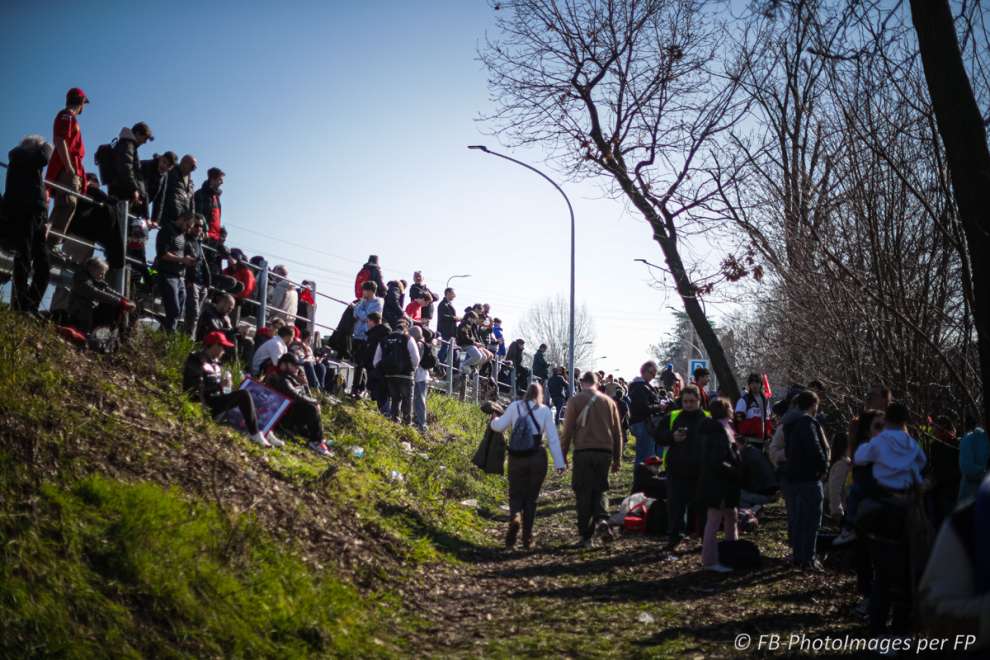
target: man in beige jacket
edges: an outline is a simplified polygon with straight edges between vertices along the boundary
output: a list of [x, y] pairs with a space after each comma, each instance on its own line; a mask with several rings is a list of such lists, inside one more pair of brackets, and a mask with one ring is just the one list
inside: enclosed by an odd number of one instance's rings
[[613, 537], [607, 523], [608, 516], [606, 494], [609, 488], [608, 478], [610, 466], [613, 473], [619, 471], [623, 437], [618, 411], [614, 401], [597, 390], [597, 378], [594, 373], [588, 372], [580, 379], [581, 391], [568, 402], [561, 440], [561, 447], [564, 458], [573, 444], [572, 487], [575, 491], [578, 529], [582, 547], [590, 547], [596, 526], [604, 542], [611, 541]]

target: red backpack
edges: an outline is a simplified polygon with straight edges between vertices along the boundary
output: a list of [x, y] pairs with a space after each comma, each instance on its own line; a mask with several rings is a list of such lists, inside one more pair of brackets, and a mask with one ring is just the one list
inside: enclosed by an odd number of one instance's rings
[[355, 284], [355, 299], [360, 299], [362, 296], [362, 285], [367, 281], [371, 279], [371, 271], [369, 267], [365, 265], [359, 272], [356, 277]]

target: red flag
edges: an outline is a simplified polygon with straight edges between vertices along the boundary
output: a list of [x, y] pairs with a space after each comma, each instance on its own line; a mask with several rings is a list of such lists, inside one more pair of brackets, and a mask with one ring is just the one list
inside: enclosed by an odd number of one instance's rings
[[762, 374], [762, 379], [763, 395], [767, 400], [771, 399], [773, 394], [770, 386], [767, 374]]

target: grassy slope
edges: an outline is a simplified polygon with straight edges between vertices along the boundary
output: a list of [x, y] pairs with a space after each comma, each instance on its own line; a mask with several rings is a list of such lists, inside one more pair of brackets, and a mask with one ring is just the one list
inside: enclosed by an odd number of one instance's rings
[[[134, 346], [111, 358], [80, 353], [55, 337], [49, 329], [0, 308], [0, 656], [218, 656], [397, 655], [404, 651], [396, 627], [409, 631], [419, 624], [398, 605], [415, 601], [417, 567], [438, 559], [456, 561], [457, 548], [482, 541], [486, 526], [474, 509], [457, 504], [465, 497], [479, 500], [481, 514], [492, 513], [504, 486], [500, 479], [482, 478], [467, 465], [484, 418], [476, 409], [440, 398], [430, 400], [435, 429], [427, 438], [384, 421], [366, 404], [326, 407], [323, 419], [336, 451], [329, 465], [292, 442], [285, 450], [262, 452], [235, 433], [215, 424], [178, 392], [181, 364], [190, 344], [153, 335], [138, 337]], [[366, 449], [363, 460], [352, 455], [356, 445]]]

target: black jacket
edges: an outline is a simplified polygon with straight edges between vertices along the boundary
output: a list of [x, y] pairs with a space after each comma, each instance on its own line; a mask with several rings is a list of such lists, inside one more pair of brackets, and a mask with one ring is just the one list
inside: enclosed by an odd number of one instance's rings
[[[210, 399], [222, 395], [222, 373], [217, 362], [208, 356], [205, 350], [190, 353], [185, 362], [183, 372], [183, 390], [188, 393], [191, 399], [205, 403]], [[211, 373], [207, 373], [203, 366], [209, 362], [216, 368], [211, 370]]]
[[212, 283], [212, 277], [209, 266], [206, 260], [203, 247], [200, 239], [195, 239], [187, 236], [185, 244], [185, 255], [196, 257], [197, 261], [194, 266], [186, 268], [186, 283], [209, 287]]
[[215, 331], [223, 332], [228, 339], [234, 340], [236, 336], [236, 329], [232, 328], [232, 323], [229, 316], [221, 313], [212, 302], [207, 301], [203, 306], [197, 325], [195, 337], [196, 341], [201, 341], [209, 333]]
[[787, 479], [792, 482], [812, 482], [821, 480], [829, 471], [827, 444], [819, 422], [814, 418], [797, 410], [791, 410], [783, 417]]
[[404, 317], [404, 311], [402, 305], [402, 294], [398, 283], [394, 283], [389, 286], [385, 296], [382, 315], [384, 321], [393, 327]]
[[[386, 286], [383, 280], [381, 268], [378, 264], [373, 264], [369, 262], [362, 267], [362, 270], [368, 269], [369, 273], [369, 277], [367, 281], [373, 281], [377, 286], [376, 293], [376, 297], [385, 298]], [[360, 292], [358, 291], [358, 297], [360, 297]]]
[[[656, 439], [659, 445], [669, 447], [666, 457], [667, 470], [670, 477], [677, 479], [695, 479], [699, 477], [703, 453], [703, 442], [700, 430], [707, 418], [701, 409], [694, 411], [674, 411], [663, 418], [657, 430]], [[676, 442], [673, 437], [674, 431], [682, 428], [687, 431], [687, 438], [681, 442]]]
[[477, 336], [473, 324], [465, 318], [457, 327], [456, 331], [455, 344], [459, 347], [464, 348], [475, 345]]
[[438, 332], [441, 338], [446, 339], [450, 339], [454, 337], [457, 331], [456, 310], [451, 302], [445, 298], [438, 304]]
[[355, 324], [354, 311], [354, 306], [353, 304], [346, 307], [335, 329], [330, 338], [329, 347], [336, 351], [342, 359], [347, 359], [351, 357], [352, 347], [352, 337]]
[[421, 309], [421, 317], [426, 325], [425, 321], [432, 319], [434, 315], [434, 311], [436, 304], [436, 295], [431, 292], [426, 285], [413, 283], [409, 289], [410, 299], [415, 300], [421, 297], [423, 293], [430, 293], [432, 300], [431, 304]]
[[139, 214], [155, 220], [159, 219], [162, 209], [162, 204], [168, 175], [160, 172], [157, 159], [141, 161], [140, 168], [146, 194], [145, 203]]
[[266, 377], [264, 383], [273, 389], [287, 396], [292, 400], [294, 405], [301, 403], [316, 406], [318, 402], [308, 394], [304, 385], [299, 382], [296, 378], [289, 374], [278, 371]]
[[698, 502], [708, 508], [731, 508], [739, 505], [742, 473], [742, 464], [739, 451], [726, 430], [718, 421], [706, 418], [702, 423], [699, 429], [702, 446], [702, 459], [698, 487]]
[[630, 416], [629, 420], [630, 424], [636, 424], [647, 420], [651, 417], [662, 412], [661, 400], [658, 390], [641, 378], [637, 378], [630, 383], [628, 395], [630, 402], [629, 410]]
[[[105, 256], [110, 268], [121, 268], [124, 264], [124, 257], [125, 247], [122, 237], [117, 216], [106, 206], [101, 206], [80, 198], [77, 202], [76, 211], [73, 217], [72, 226], [72, 233], [83, 239], [100, 244], [105, 248]], [[97, 202], [107, 203], [110, 199], [100, 188], [92, 185], [86, 189], [86, 194]]]
[[545, 357], [545, 351], [541, 351], [537, 350], [533, 357], [532, 366], [533, 375], [542, 379], [545, 380], [549, 378], [549, 366]]
[[48, 207], [44, 183], [44, 169], [49, 162], [44, 151], [40, 145], [36, 147], [24, 148], [19, 146], [9, 151], [4, 198], [4, 204], [7, 214], [11, 217], [27, 218], [38, 221], [47, 216]]
[[205, 217], [208, 230], [213, 220], [213, 209], [222, 209], [220, 198], [222, 191], [212, 189], [209, 184], [209, 179], [202, 183], [200, 188], [194, 194], [194, 207], [197, 213], [201, 214]]
[[194, 188], [191, 176], [182, 176], [179, 166], [175, 166], [168, 174], [162, 202], [162, 210], [158, 217], [163, 225], [173, 223], [181, 214], [195, 210], [194, 201]]
[[99, 306], [104, 305], [119, 306], [124, 298], [112, 290], [107, 282], [94, 279], [85, 267], [80, 267], [75, 273], [68, 301], [67, 312], [73, 324], [81, 330], [88, 332], [93, 329], [94, 321], [94, 313]]
[[139, 193], [143, 199], [148, 198], [141, 170], [141, 163], [138, 156], [138, 146], [135, 138], [130, 128], [123, 128], [113, 149], [113, 178], [108, 187], [109, 194], [119, 200], [132, 201], [132, 196], [135, 191]]
[[514, 341], [510, 345], [506, 353], [506, 360], [513, 364], [516, 369], [522, 368], [523, 356], [523, 350], [518, 342]]
[[370, 371], [374, 371], [373, 360], [376, 350], [381, 343], [391, 332], [391, 327], [386, 323], [382, 323], [369, 330], [367, 334], [367, 342], [361, 361], [364, 368]]
[[559, 401], [559, 400], [567, 398], [567, 383], [564, 377], [558, 374], [550, 377], [547, 382], [547, 391], [551, 400]]

